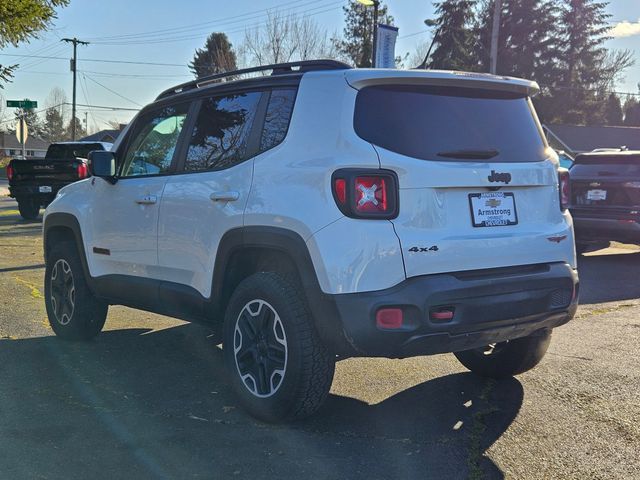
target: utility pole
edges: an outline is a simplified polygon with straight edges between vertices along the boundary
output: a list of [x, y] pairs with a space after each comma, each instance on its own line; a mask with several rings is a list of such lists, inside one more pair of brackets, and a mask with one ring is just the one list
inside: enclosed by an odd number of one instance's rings
[[490, 74], [496, 74], [497, 70], [498, 44], [502, 5], [502, 0], [495, 0], [494, 10], [491, 39], [490, 60]]
[[85, 42], [78, 39], [74, 37], [75, 38], [64, 38], [60, 40], [62, 41], [73, 44], [73, 58], [71, 61], [71, 70], [73, 73], [73, 81], [72, 104], [72, 140], [75, 141], [76, 139], [76, 82], [77, 60], [77, 45], [79, 44], [88, 46], [89, 42]]
[[85, 131], [87, 135], [89, 134], [88, 125], [88, 111], [86, 111], [85, 114]]

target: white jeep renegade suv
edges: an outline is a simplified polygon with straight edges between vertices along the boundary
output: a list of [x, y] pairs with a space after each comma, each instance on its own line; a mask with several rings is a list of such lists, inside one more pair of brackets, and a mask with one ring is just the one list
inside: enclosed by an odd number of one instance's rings
[[[112, 152], [91, 152], [93, 177], [65, 187], [45, 211], [44, 230], [46, 307], [52, 328], [61, 338], [86, 340], [101, 332], [109, 305], [119, 304], [207, 324], [223, 323], [224, 354], [231, 383], [242, 404], [256, 417], [269, 421], [293, 420], [315, 412], [329, 392], [336, 359], [352, 356], [402, 357], [451, 352], [471, 371], [494, 378], [518, 374], [536, 366], [548, 347], [552, 329], [569, 321], [576, 311], [578, 284], [571, 217], [565, 207], [568, 200], [567, 179], [558, 173], [557, 156], [547, 145], [529, 97], [537, 91], [536, 83], [518, 79], [456, 72], [355, 69], [334, 61], [307, 61], [246, 70], [204, 78], [168, 90], [142, 110], [116, 142]], [[259, 71], [272, 75], [240, 79], [241, 75]]]

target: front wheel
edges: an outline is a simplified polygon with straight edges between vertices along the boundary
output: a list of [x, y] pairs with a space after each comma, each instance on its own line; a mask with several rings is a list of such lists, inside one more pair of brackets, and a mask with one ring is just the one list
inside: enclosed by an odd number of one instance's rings
[[64, 241], [55, 245], [47, 257], [45, 273], [45, 297], [46, 309], [50, 325], [57, 336], [69, 340], [88, 340], [97, 335], [103, 329], [108, 309], [108, 305], [94, 297], [86, 282], [81, 262], [74, 242]]
[[278, 274], [269, 272], [260, 272], [242, 281], [231, 297], [225, 316], [223, 346], [226, 367], [234, 390], [243, 406], [254, 416], [264, 421], [271, 422], [291, 421], [311, 415], [321, 406], [329, 392], [335, 368], [335, 358], [320, 341], [304, 298], [294, 285]]
[[474, 373], [486, 377], [499, 379], [516, 375], [523, 373], [535, 367], [543, 358], [548, 348], [551, 338], [551, 330], [535, 333], [531, 335], [513, 340], [491, 344], [485, 347], [453, 353], [457, 359], [467, 368]]
[[40, 203], [36, 200], [32, 198], [21, 198], [17, 200], [18, 202], [18, 208], [21, 215], [23, 219], [28, 220], [32, 220], [38, 217], [40, 208]]

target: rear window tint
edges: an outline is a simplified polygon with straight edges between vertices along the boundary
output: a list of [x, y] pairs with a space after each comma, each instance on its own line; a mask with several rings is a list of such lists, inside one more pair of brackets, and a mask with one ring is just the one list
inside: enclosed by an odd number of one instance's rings
[[[530, 101], [527, 97], [510, 93], [460, 88], [412, 86], [375, 86], [362, 89], [357, 95], [354, 122], [355, 131], [361, 138], [383, 148], [403, 155], [426, 160], [447, 161], [532, 162], [544, 160], [546, 147]], [[455, 157], [450, 154], [459, 151], [474, 152], [492, 152], [490, 158], [480, 159]]]
[[283, 141], [286, 135], [289, 126], [296, 94], [296, 89], [276, 89], [271, 92], [266, 114], [263, 130], [260, 141], [260, 151], [264, 151], [274, 147]]
[[60, 160], [72, 160], [76, 158], [87, 158], [90, 151], [97, 150], [104, 150], [103, 144], [98, 143], [93, 144], [54, 144], [50, 145], [47, 151], [46, 156], [47, 159]]

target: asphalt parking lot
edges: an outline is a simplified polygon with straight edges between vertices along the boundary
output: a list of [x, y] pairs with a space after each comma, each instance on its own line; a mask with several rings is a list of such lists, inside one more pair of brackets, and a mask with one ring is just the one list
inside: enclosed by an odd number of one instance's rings
[[43, 262], [41, 244], [41, 221], [21, 221], [14, 200], [0, 197], [0, 471], [0, 479], [203, 478], [329, 478], [333, 479], [440, 478], [499, 479], [569, 478], [640, 479], [640, 248], [617, 246], [580, 258], [581, 306], [576, 319], [556, 331], [549, 352], [537, 369], [516, 378], [498, 382], [482, 379], [466, 372], [450, 354], [401, 360], [352, 359], [339, 362], [329, 401], [315, 417], [292, 425], [275, 426], [258, 423], [238, 408], [225, 380], [220, 347], [216, 346], [219, 332], [123, 307], [111, 307], [104, 332], [92, 342], [78, 345], [57, 340], [47, 324], [42, 295]]

